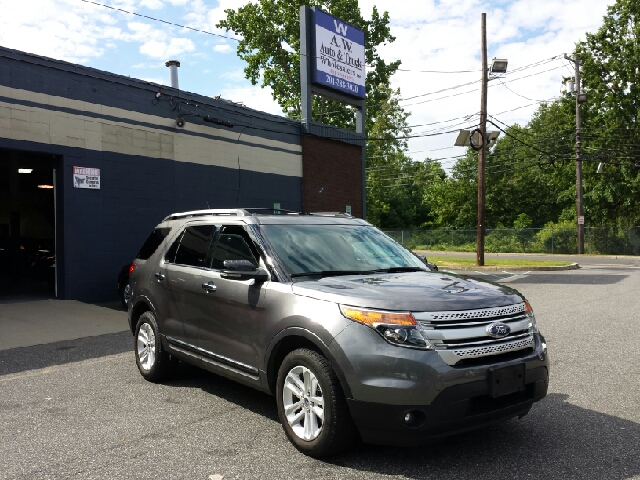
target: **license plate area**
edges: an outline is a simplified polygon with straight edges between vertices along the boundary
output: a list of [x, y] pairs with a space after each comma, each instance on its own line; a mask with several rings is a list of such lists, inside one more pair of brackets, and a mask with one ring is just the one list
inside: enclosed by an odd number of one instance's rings
[[491, 367], [489, 370], [490, 395], [494, 398], [522, 391], [525, 389], [525, 363], [520, 363], [522, 364], [511, 365], [503, 367]]

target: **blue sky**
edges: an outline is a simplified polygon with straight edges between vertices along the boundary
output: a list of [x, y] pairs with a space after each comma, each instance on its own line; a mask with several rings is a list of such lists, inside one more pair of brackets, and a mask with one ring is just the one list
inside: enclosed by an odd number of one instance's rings
[[[381, 11], [389, 11], [395, 42], [379, 49], [386, 60], [402, 59], [404, 70], [394, 76], [392, 85], [401, 89], [404, 107], [412, 114], [409, 120], [412, 125], [435, 124], [414, 129], [414, 133], [472, 127], [480, 104], [478, 85], [480, 62], [480, 14], [487, 12], [488, 57], [509, 58], [509, 71], [502, 84], [494, 81], [489, 90], [489, 112], [505, 123], [526, 123], [537, 106], [536, 101], [560, 95], [561, 80], [572, 72], [561, 54], [571, 52], [575, 43], [600, 26], [608, 3], [601, 0], [498, 0], [490, 2], [471, 0], [359, 0], [362, 15], [368, 18], [374, 5]], [[169, 81], [165, 61], [174, 57], [182, 62], [179, 72], [181, 89], [209, 96], [219, 96], [271, 113], [280, 113], [268, 90], [250, 84], [243, 74], [244, 63], [235, 54], [236, 42], [172, 26], [76, 0], [0, 0], [0, 45], [163, 84]], [[224, 9], [238, 7], [247, 2], [242, 0], [101, 0], [106, 4], [133, 12], [225, 35], [214, 26], [224, 15]], [[414, 159], [443, 158], [444, 166], [451, 165], [462, 151], [452, 146], [456, 134], [411, 139], [408, 149]], [[469, 73], [424, 73], [419, 70], [473, 71]], [[437, 94], [428, 94], [474, 81], [472, 85]]]

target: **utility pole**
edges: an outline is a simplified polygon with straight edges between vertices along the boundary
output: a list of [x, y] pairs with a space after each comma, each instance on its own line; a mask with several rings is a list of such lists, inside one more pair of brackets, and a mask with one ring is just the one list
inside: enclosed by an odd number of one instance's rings
[[478, 155], [478, 213], [477, 236], [476, 261], [476, 266], [484, 266], [485, 214], [485, 174], [486, 152], [486, 136], [487, 102], [488, 71], [487, 54], [486, 27], [486, 13], [481, 13], [482, 71], [481, 101], [480, 112], [480, 122], [479, 126], [481, 145]]
[[580, 105], [586, 100], [581, 94], [580, 66], [580, 62], [577, 55], [573, 58], [565, 54], [565, 58], [573, 63], [575, 68], [575, 86], [576, 108], [576, 200], [577, 222], [577, 254], [584, 254], [584, 220], [583, 197], [582, 174], [581, 129], [581, 109]]

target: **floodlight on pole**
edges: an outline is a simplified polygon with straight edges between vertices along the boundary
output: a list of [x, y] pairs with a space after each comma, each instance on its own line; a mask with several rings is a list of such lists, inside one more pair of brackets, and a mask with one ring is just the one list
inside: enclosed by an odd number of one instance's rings
[[[454, 143], [454, 146], [470, 146], [475, 150], [479, 149], [482, 144], [480, 129], [476, 129], [472, 131], [461, 129]], [[500, 134], [500, 131], [491, 131], [486, 133], [486, 146], [493, 146], [496, 142]]]
[[496, 74], [503, 74], [507, 72], [508, 59], [501, 59], [493, 58], [492, 63], [490, 68], [490, 72]]

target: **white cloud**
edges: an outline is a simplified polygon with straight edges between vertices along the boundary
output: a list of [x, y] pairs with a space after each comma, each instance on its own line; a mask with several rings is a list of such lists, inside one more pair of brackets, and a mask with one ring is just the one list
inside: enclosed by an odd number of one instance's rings
[[140, 52], [145, 55], [159, 59], [166, 59], [187, 52], [195, 51], [195, 46], [192, 40], [187, 38], [173, 38], [168, 42], [154, 40], [150, 40], [144, 43], [140, 48]]
[[232, 51], [233, 50], [231, 46], [226, 43], [222, 43], [224, 44], [218, 44], [213, 47], [213, 50], [219, 53], [228, 53]]
[[161, 0], [141, 0], [140, 5], [140, 6], [156, 10], [161, 9], [165, 6]]

